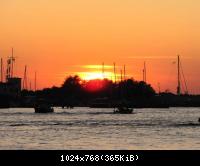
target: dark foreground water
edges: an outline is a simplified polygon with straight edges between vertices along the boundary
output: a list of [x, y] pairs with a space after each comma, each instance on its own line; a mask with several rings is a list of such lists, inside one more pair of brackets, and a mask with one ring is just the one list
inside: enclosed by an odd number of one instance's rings
[[129, 149], [133, 150], [154, 149], [196, 149], [200, 150], [200, 125], [198, 125], [198, 119], [200, 116], [200, 108], [181, 108], [159, 109], [135, 109], [135, 113], [131, 114], [112, 114], [113, 109], [76, 108], [71, 110], [58, 108], [55, 108], [55, 113], [51, 114], [35, 114], [34, 109], [26, 108], [14, 108], [10, 109], [0, 109], [0, 149], [82, 149]]

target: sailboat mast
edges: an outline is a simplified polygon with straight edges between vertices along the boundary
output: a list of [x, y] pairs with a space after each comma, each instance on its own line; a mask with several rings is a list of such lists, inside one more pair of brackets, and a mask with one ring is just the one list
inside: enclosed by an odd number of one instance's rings
[[180, 80], [180, 57], [178, 54], [178, 62], [177, 66], [178, 78], [178, 82], [177, 91], [177, 95], [180, 95], [181, 93]]
[[144, 79], [145, 81], [144, 76], [144, 67], [142, 71], [143, 77], [143, 82], [145, 82]]
[[116, 72], [115, 61], [114, 63], [114, 79], [116, 85]]
[[14, 51], [12, 47], [12, 51], [11, 62], [11, 79], [13, 77], [14, 69]]
[[104, 80], [104, 61], [102, 64], [102, 76]]
[[124, 82], [126, 78], [126, 68], [124, 64]]
[[1, 82], [3, 82], [3, 59], [1, 57]]
[[160, 84], [158, 81], [158, 93], [160, 94], [161, 93]]
[[120, 70], [121, 78], [121, 83], [123, 81], [122, 74], [122, 70]]
[[36, 81], [36, 71], [35, 73], [34, 84], [35, 88], [34, 86], [35, 92], [37, 90], [36, 85], [37, 87], [36, 83], [37, 79]]
[[144, 60], [144, 64], [143, 75], [143, 81], [146, 82], [146, 62]]
[[25, 65], [24, 75], [23, 84], [23, 89], [27, 89], [27, 66]]
[[29, 86], [30, 86], [29, 90], [31, 91], [32, 90], [31, 81], [30, 82]]

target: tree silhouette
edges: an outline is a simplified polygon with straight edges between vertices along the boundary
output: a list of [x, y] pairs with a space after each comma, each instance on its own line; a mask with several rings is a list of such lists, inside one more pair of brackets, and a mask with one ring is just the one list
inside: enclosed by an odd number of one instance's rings
[[[68, 76], [64, 81], [61, 87], [58, 87], [46, 88], [42, 90], [36, 92], [37, 98], [42, 98], [47, 100], [56, 105], [75, 105], [85, 103], [89, 103], [91, 100], [101, 98], [106, 98], [110, 100], [108, 101], [121, 100], [134, 100], [138, 98], [152, 97], [156, 94], [153, 88], [148, 84], [142, 81], [138, 82], [131, 78], [117, 83], [113, 83], [112, 80], [105, 79], [101, 80], [100, 79], [85, 81], [81, 80], [79, 76], [75, 75], [76, 76]], [[23, 94], [28, 96], [29, 92], [25, 92]], [[31, 95], [34, 92], [30, 92]]]
[[70, 105], [77, 102], [77, 100], [80, 100], [83, 95], [83, 93], [82, 86], [80, 82], [81, 82], [81, 80], [79, 76], [75, 75], [76, 76], [70, 76], [66, 78], [62, 86], [61, 87], [61, 93], [62, 99], [64, 104], [70, 104]]

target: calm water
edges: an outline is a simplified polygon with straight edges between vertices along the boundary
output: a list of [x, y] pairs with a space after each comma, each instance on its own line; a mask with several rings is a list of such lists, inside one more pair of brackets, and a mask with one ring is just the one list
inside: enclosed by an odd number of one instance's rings
[[58, 108], [55, 108], [55, 113], [51, 114], [35, 114], [33, 109], [28, 108], [15, 108], [11, 109], [0, 109], [0, 149], [129, 149], [133, 150], [152, 149], [196, 149], [200, 150], [200, 126], [197, 121], [200, 116], [200, 108], [181, 108], [159, 109], [135, 109], [135, 113], [126, 115], [112, 114], [112, 109], [75, 108], [71, 110]]

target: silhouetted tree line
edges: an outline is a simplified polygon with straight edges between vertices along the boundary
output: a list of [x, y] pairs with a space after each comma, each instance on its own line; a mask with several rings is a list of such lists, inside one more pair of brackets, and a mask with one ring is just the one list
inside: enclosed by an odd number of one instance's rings
[[48, 101], [49, 101], [55, 105], [66, 105], [70, 104], [77, 105], [86, 105], [92, 100], [101, 98], [105, 98], [110, 100], [110, 101], [114, 100], [118, 100], [125, 99], [130, 100], [138, 98], [148, 98], [154, 96], [156, 94], [154, 89], [148, 84], [142, 81], [136, 81], [133, 79], [129, 79], [119, 82], [115, 83], [111, 80], [106, 79], [100, 80], [99, 79], [86, 81], [82, 80], [81, 80], [79, 76], [75, 75], [76, 76], [71, 76], [67, 77], [61, 87], [57, 87], [47, 88], [35, 92], [27, 91], [23, 91], [21, 96], [34, 95], [38, 98], [42, 98], [47, 100]]
[[[95, 103], [103, 103], [107, 103], [103, 106], [107, 107], [108, 106], [112, 107], [123, 100], [126, 104], [135, 108], [152, 108], [159, 107], [157, 108], [166, 107], [174, 107], [181, 106], [188, 107], [186, 106], [200, 107], [200, 95], [176, 95], [172, 93], [163, 92], [159, 94], [156, 94], [154, 89], [148, 84], [142, 81], [137, 81], [131, 78], [124, 81], [119, 82], [115, 83], [112, 81], [107, 79], [101, 80], [91, 80], [87, 81], [81, 80], [79, 76], [68, 76], [65, 80], [61, 86], [59, 87], [46, 88], [35, 92], [31, 91], [23, 90], [21, 94], [21, 98], [19, 102], [21, 101], [21, 106], [28, 107], [32, 107], [36, 101], [41, 99], [46, 101], [55, 106], [89, 106], [102, 107]], [[3, 96], [2, 99], [3, 105], [9, 104], [9, 101], [16, 103], [16, 99], [8, 99]]]

